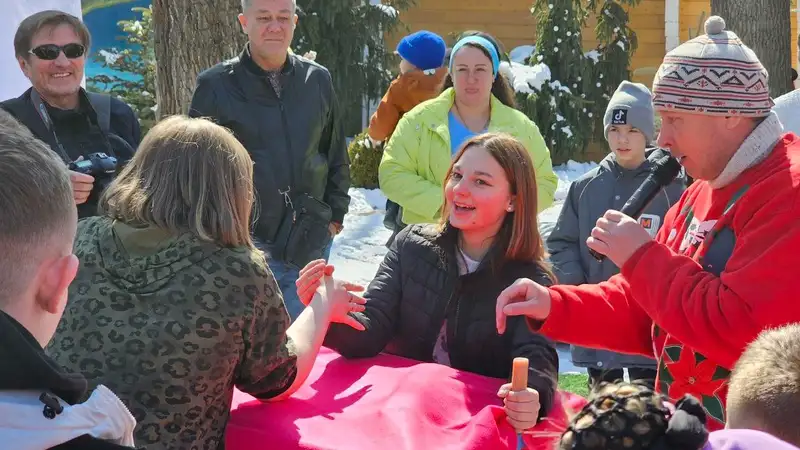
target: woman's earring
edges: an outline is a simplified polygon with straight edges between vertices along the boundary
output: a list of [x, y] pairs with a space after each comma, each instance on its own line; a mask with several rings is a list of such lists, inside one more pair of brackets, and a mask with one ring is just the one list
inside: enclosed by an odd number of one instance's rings
[[514, 210], [514, 209], [513, 205], [509, 205], [507, 208], [507, 212], [513, 212]]

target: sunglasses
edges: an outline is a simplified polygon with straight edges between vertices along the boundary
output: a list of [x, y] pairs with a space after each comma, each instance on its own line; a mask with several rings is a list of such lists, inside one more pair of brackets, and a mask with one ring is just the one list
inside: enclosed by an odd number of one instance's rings
[[68, 59], [74, 59], [82, 57], [85, 53], [85, 48], [82, 44], [74, 43], [70, 43], [63, 46], [61, 46], [54, 44], [45, 44], [37, 47], [29, 51], [30, 53], [43, 60], [48, 60], [48, 61], [57, 59], [62, 51]]

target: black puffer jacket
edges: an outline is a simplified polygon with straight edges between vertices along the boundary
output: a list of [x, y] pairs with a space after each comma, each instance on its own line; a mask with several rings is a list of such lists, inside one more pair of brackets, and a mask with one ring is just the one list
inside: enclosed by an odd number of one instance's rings
[[280, 76], [281, 93], [279, 98], [266, 74], [251, 58], [246, 48], [239, 57], [219, 64], [201, 73], [190, 106], [189, 115], [193, 117], [207, 117], [232, 130], [254, 161], [254, 180], [260, 206], [254, 234], [269, 245], [276, 241], [279, 226], [287, 210], [283, 196], [278, 192], [290, 186], [292, 195], [303, 191], [331, 207], [333, 222], [342, 223], [349, 206], [350, 171], [343, 126], [330, 74], [327, 69], [320, 65], [295, 55], [290, 54]]
[[545, 417], [551, 408], [557, 383], [558, 356], [554, 346], [548, 339], [531, 331], [522, 317], [510, 318], [506, 334], [498, 335], [495, 323], [495, 307], [498, 294], [518, 278], [527, 277], [546, 285], [551, 283], [534, 263], [509, 262], [495, 275], [488, 265], [482, 265], [473, 273], [459, 276], [456, 258], [456, 237], [454, 232], [440, 234], [430, 225], [412, 225], [398, 234], [365, 294], [367, 301], [366, 312], [353, 314], [365, 327], [366, 331], [357, 331], [345, 325], [332, 324], [324, 343], [349, 358], [374, 356], [382, 351], [425, 362], [431, 362], [435, 343], [445, 319], [447, 323], [447, 342], [451, 367], [491, 377], [510, 378], [513, 357], [527, 357], [530, 363], [529, 386], [539, 392], [541, 405], [540, 417]]

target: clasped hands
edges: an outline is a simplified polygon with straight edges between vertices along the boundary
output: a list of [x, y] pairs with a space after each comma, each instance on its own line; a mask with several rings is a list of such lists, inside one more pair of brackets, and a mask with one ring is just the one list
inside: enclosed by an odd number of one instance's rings
[[[308, 307], [318, 290], [327, 289], [327, 294], [331, 309], [331, 322], [344, 324], [363, 332], [365, 327], [349, 313], [354, 312], [364, 312], [366, 300], [362, 297], [353, 293], [364, 291], [364, 287], [356, 284], [333, 279], [334, 266], [327, 264], [325, 260], [314, 260], [300, 270], [296, 286], [299, 300]], [[538, 392], [530, 388], [520, 391], [511, 391], [511, 384], [507, 383], [500, 387], [497, 394], [504, 402], [504, 409], [509, 423], [520, 433], [530, 429], [536, 425], [538, 421], [540, 405]]]
[[360, 331], [364, 331], [364, 327], [360, 322], [350, 315], [351, 312], [364, 312], [366, 300], [362, 297], [353, 293], [365, 291], [362, 286], [344, 281], [331, 278], [335, 267], [327, 264], [325, 260], [319, 259], [309, 263], [299, 271], [299, 276], [295, 283], [299, 299], [303, 305], [308, 306], [317, 292], [321, 293], [323, 289], [327, 290], [327, 300], [329, 304], [331, 313], [331, 322], [344, 324]]

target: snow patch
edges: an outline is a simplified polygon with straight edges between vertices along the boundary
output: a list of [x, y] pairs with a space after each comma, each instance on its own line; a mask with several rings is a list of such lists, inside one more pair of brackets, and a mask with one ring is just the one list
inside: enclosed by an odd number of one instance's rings
[[509, 68], [513, 76], [513, 87], [516, 92], [530, 94], [541, 91], [543, 84], [551, 79], [551, 72], [549, 67], [543, 63], [539, 63], [533, 66], [515, 63], [511, 63]]
[[550, 87], [555, 91], [562, 91], [568, 94], [571, 94], [571, 90], [566, 86], [562, 85], [560, 81], [556, 80], [550, 83]]
[[521, 64], [525, 64], [534, 52], [535, 50], [535, 45], [523, 45], [515, 48], [509, 53], [509, 58], [512, 62]]
[[375, 7], [383, 11], [383, 13], [392, 18], [396, 18], [399, 14], [396, 8], [392, 7], [393, 6], [377, 3], [379, 4], [373, 4]]
[[776, 113], [783, 124], [786, 131], [795, 133], [800, 135], [800, 90], [794, 90], [775, 99], [775, 105], [773, 109]]

